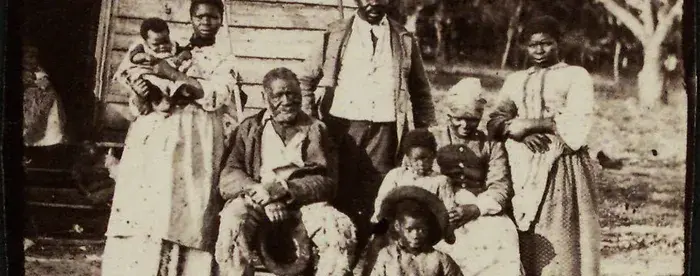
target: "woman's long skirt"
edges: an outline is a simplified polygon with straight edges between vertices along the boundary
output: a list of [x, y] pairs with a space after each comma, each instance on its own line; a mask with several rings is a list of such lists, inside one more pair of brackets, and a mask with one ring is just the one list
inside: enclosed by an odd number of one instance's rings
[[122, 276], [126, 275], [143, 276], [214, 276], [218, 275], [212, 253], [179, 245], [169, 241], [144, 237], [131, 236], [129, 237], [108, 237], [102, 259], [102, 276]]
[[523, 263], [528, 275], [559, 275], [584, 276], [599, 275], [600, 247], [601, 238], [597, 210], [597, 194], [594, 186], [595, 180], [595, 170], [587, 152], [583, 151], [570, 155], [563, 155], [555, 164], [550, 172], [542, 203], [535, 221], [529, 231], [520, 233], [520, 249]]

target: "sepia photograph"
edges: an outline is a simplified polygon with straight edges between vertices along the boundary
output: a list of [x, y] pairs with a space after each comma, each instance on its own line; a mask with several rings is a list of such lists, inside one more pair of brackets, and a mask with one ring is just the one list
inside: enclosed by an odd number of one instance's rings
[[23, 181], [13, 184], [23, 191], [21, 222], [25, 275], [178, 276], [395, 276], [512, 276], [687, 275], [689, 200], [687, 177], [689, 118], [697, 95], [686, 74], [688, 31], [683, 0], [69, 0], [23, 0], [18, 18], [20, 64], [7, 64], [21, 72]]

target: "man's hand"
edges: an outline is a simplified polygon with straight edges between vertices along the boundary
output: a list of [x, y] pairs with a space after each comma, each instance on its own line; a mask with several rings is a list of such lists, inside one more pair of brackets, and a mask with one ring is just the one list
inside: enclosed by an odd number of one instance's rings
[[548, 145], [552, 142], [545, 134], [536, 133], [526, 136], [522, 141], [532, 152], [537, 153], [543, 153], [549, 150]]
[[263, 185], [254, 185], [248, 189], [248, 194], [254, 203], [259, 204], [257, 205], [265, 206], [269, 204], [272, 200], [270, 193], [267, 190]]
[[266, 214], [270, 221], [274, 223], [278, 223], [283, 221], [287, 219], [289, 216], [289, 210], [288, 212], [287, 207], [284, 203], [280, 202], [274, 202], [269, 204], [264, 207], [265, 211]]
[[448, 216], [449, 214], [449, 222], [456, 228], [460, 227], [470, 221], [475, 219], [480, 216], [480, 210], [476, 205], [472, 204], [468, 204], [466, 205], [458, 206], [449, 211]]

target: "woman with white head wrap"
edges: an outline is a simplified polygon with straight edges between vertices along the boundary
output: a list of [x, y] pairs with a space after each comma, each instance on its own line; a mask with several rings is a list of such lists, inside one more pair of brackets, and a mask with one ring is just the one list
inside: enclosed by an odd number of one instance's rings
[[464, 78], [450, 89], [445, 100], [448, 108], [448, 115], [451, 118], [463, 118], [480, 119], [483, 113], [486, 102], [482, 96], [482, 88], [480, 80], [476, 78]]
[[449, 211], [450, 222], [455, 229], [456, 242], [452, 245], [441, 243], [436, 247], [451, 255], [462, 269], [464, 275], [522, 275], [517, 232], [514, 223], [505, 213], [506, 207], [512, 196], [512, 185], [510, 179], [509, 164], [503, 143], [489, 140], [485, 134], [477, 128], [481, 120], [486, 102], [482, 97], [482, 89], [479, 79], [467, 77], [450, 89], [445, 100], [448, 108], [448, 125], [434, 131], [440, 149], [438, 153], [437, 163], [441, 172], [450, 178], [455, 197], [455, 203], [445, 203], [449, 206], [456, 206]]

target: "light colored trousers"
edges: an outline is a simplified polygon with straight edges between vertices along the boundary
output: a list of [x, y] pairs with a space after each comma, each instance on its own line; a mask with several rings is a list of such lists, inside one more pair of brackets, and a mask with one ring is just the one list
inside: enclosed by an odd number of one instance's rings
[[[349, 217], [324, 202], [306, 205], [300, 209], [301, 219], [309, 236], [318, 250], [318, 262], [315, 275], [322, 276], [343, 276], [349, 273], [356, 244], [355, 227]], [[257, 208], [242, 198], [237, 198], [228, 201], [220, 214], [220, 229], [216, 247], [215, 258], [219, 266], [220, 276], [240, 276], [253, 275], [253, 268], [250, 262], [253, 252], [251, 248], [252, 238], [258, 229], [258, 222], [254, 217], [253, 211], [264, 215], [264, 211]]]

